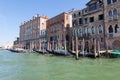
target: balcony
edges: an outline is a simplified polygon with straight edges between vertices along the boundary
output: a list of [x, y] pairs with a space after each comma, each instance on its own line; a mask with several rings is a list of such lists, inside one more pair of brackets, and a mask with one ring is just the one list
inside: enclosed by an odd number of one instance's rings
[[113, 19], [113, 17], [112, 16], [108, 16], [108, 21], [112, 21]]
[[84, 23], [84, 26], [87, 27], [88, 27], [88, 23]]
[[120, 37], [120, 33], [110, 33], [108, 34], [108, 38], [112, 39], [110, 38], [115, 38]]
[[118, 15], [114, 15], [113, 18], [113, 20], [118, 20]]
[[84, 16], [87, 15], [95, 13], [103, 10], [103, 8], [104, 7], [100, 6], [97, 5], [96, 9], [93, 10], [89, 10], [89, 8], [86, 8], [83, 13]]

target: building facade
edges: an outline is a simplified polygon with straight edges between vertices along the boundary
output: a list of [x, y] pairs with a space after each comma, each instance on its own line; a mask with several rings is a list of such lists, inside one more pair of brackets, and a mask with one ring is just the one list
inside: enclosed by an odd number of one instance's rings
[[[72, 26], [73, 34], [73, 39], [75, 42], [75, 37], [78, 37], [78, 47], [79, 45], [78, 49], [81, 50], [82, 50], [83, 46], [82, 48], [83, 44], [84, 44], [84, 50], [91, 51], [89, 50], [93, 50], [94, 46], [94, 44], [96, 44], [96, 48], [97, 50], [99, 49], [98, 45], [100, 45], [101, 49], [104, 49], [104, 18], [103, 7], [102, 3], [98, 0], [92, 0], [90, 1], [86, 4], [86, 8], [85, 8], [81, 10], [77, 10], [73, 11], [72, 16], [73, 28]], [[84, 42], [83, 41], [84, 39]]]
[[65, 47], [69, 41], [70, 40], [69, 27], [71, 27], [72, 23], [71, 20], [72, 22], [72, 16], [70, 14], [63, 12], [65, 13], [62, 13], [52, 18], [47, 21], [47, 35], [48, 49], [61, 49], [65, 48]]
[[34, 49], [34, 48], [39, 50], [40, 49], [42, 48], [42, 43], [45, 42], [46, 42], [46, 20], [48, 20], [48, 17], [47, 16], [43, 16], [37, 15], [38, 16], [34, 16], [31, 20], [28, 21], [23, 23], [20, 27], [20, 44], [22, 48], [26, 49], [30, 49], [30, 50]]
[[104, 0], [104, 7], [105, 21], [105, 30], [106, 34], [105, 32], [106, 35], [105, 36], [107, 41], [108, 49], [120, 49], [120, 0]]
[[[79, 48], [81, 48], [80, 46], [84, 45], [83, 44], [82, 41], [83, 43], [82, 39], [85, 39], [85, 48], [88, 48], [88, 46], [90, 47], [89, 48], [89, 50], [93, 48], [94, 46], [94, 42], [96, 42], [96, 46], [97, 48], [95, 49], [120, 49], [120, 29], [119, 25], [120, 21], [120, 0], [91, 0], [86, 4], [86, 8], [85, 8], [81, 10], [76, 10], [72, 12], [72, 18], [73, 26], [72, 28], [73, 34], [72, 33], [73, 37], [74, 41], [76, 36], [77, 38], [78, 36], [79, 43]], [[99, 44], [99, 48], [98, 46]], [[89, 44], [91, 45], [89, 45], [88, 44]]]

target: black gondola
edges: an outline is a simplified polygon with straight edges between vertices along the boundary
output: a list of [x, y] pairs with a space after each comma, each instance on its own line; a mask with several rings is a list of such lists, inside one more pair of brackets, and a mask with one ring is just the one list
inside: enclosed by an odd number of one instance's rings
[[27, 53], [28, 51], [27, 50], [19, 49], [8, 49], [9, 51], [17, 53]]
[[45, 50], [40, 50], [42, 51], [34, 49], [33, 50], [34, 52], [42, 54], [46, 54], [48, 52]]
[[[68, 50], [68, 51], [71, 55], [76, 56], [76, 52], [71, 50]], [[81, 52], [78, 52], [78, 56], [80, 57], [84, 55], [79, 53]]]
[[67, 51], [63, 50], [46, 50], [48, 53], [60, 56], [66, 56], [71, 54]]

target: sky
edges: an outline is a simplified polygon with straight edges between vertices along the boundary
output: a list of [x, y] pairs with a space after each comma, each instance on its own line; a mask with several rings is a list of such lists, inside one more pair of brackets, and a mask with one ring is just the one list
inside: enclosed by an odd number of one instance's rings
[[44, 15], [48, 16], [50, 18], [55, 16], [63, 12], [67, 12], [72, 9], [74, 8], [75, 9], [82, 9], [86, 7], [85, 3], [86, 5], [86, 3], [91, 0], [0, 0], [0, 45], [3, 45], [7, 42], [12, 42], [17, 38], [15, 37], [19, 37], [19, 27], [22, 22], [27, 21], [33, 17], [33, 16], [37, 14]]

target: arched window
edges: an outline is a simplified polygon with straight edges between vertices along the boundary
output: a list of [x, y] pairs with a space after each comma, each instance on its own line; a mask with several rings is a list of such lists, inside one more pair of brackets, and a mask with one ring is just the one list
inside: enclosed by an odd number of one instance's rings
[[74, 31], [75, 32], [73, 28], [72, 35], [73, 36], [75, 35]]
[[81, 12], [77, 13], [80, 15], [78, 16], [81, 16]]
[[102, 25], [99, 25], [98, 28], [98, 33], [101, 34], [103, 33], [103, 29]]
[[117, 0], [112, 0], [113, 3], [117, 2]]
[[108, 16], [111, 17], [112, 16], [112, 12], [111, 9], [108, 13]]
[[77, 35], [77, 28], [75, 31], [75, 38]]
[[113, 33], [113, 29], [111, 25], [110, 25], [109, 29], [109, 33]]
[[75, 19], [76, 15], [76, 14], [73, 15]]
[[111, 0], [107, 0], [107, 4], [111, 4]]
[[95, 30], [93, 25], [91, 29], [93, 35], [94, 33], [95, 35]]
[[117, 9], [114, 9], [113, 11], [113, 15], [116, 15], [114, 16], [118, 15]]
[[117, 33], [119, 28], [117, 24], [115, 26], [115, 33]]

